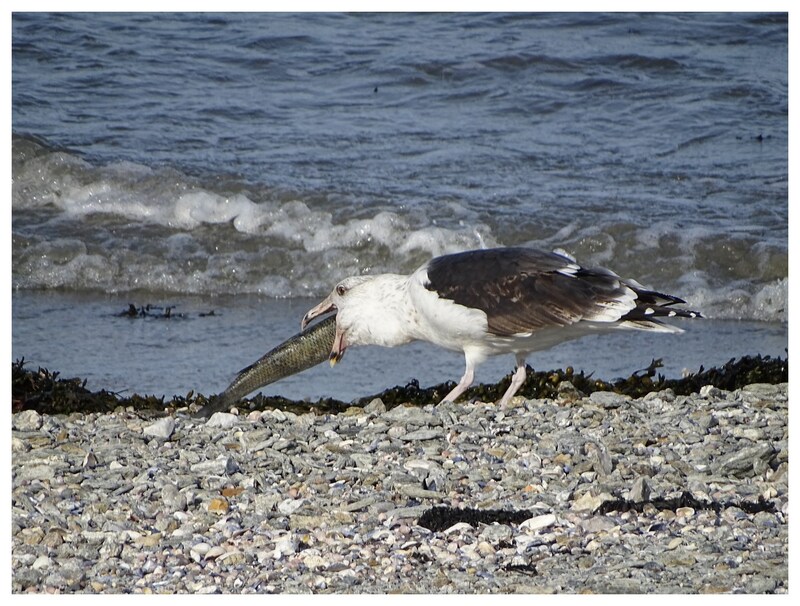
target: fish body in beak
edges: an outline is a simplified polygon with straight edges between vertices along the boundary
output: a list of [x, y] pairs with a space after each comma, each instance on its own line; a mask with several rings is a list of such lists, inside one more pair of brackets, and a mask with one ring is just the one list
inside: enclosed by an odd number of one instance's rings
[[[331, 295], [319, 304], [307, 312], [304, 316], [301, 322], [301, 329], [305, 329], [308, 324], [314, 319], [320, 316], [328, 313], [337, 311], [337, 306], [333, 303]], [[344, 336], [344, 332], [339, 323], [337, 321], [333, 345], [329, 358], [330, 367], [335, 366], [342, 358], [347, 347]]]

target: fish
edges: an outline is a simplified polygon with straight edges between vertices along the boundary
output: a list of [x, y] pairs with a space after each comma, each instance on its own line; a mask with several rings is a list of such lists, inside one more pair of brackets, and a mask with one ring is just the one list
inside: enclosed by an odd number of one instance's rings
[[335, 314], [309, 327], [285, 341], [268, 352], [255, 362], [240, 371], [227, 388], [221, 393], [210, 398], [208, 403], [196, 413], [194, 417], [207, 417], [215, 412], [227, 409], [248, 394], [259, 388], [317, 365], [329, 359], [335, 335], [336, 319]]

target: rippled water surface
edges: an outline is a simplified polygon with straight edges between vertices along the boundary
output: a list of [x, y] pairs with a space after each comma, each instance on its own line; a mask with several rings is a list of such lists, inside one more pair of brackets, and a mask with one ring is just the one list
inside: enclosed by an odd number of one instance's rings
[[[346, 274], [410, 271], [433, 255], [482, 246], [527, 244], [566, 249], [584, 263], [605, 265], [640, 282], [684, 297], [714, 321], [741, 320], [784, 335], [787, 317], [788, 135], [787, 18], [785, 14], [448, 14], [444, 15], [15, 13], [12, 20], [13, 116], [12, 260], [14, 355], [32, 356], [36, 334], [52, 320], [44, 295], [51, 291], [92, 299], [113, 315], [121, 301], [166, 303], [188, 297], [235, 307], [245, 294], [272, 306], [277, 297], [288, 303], [270, 322], [294, 327], [305, 307]], [[130, 331], [99, 321], [94, 305], [80, 304], [74, 310], [93, 349], [122, 344], [134, 357], [169, 366], [180, 351], [202, 345], [174, 329], [160, 342], [130, 340]], [[215, 337], [215, 347], [233, 355], [249, 335], [234, 327]], [[64, 358], [64, 346], [53, 342], [37, 351], [34, 362], [48, 364]], [[719, 353], [736, 350], [742, 336], [722, 330], [729, 342]], [[753, 353], [776, 351], [747, 332]], [[106, 356], [107, 369], [121, 375], [126, 367]], [[392, 352], [389, 359], [401, 365], [410, 357]], [[226, 377], [251, 359], [223, 369]], [[83, 374], [104, 373], [95, 363]], [[185, 373], [177, 384], [195, 386]], [[256, 352], [274, 346], [257, 342]]]

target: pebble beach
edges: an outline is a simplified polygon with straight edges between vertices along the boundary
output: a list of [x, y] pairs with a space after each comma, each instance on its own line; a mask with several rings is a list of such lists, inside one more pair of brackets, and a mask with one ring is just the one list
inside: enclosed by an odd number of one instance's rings
[[788, 384], [756, 384], [731, 392], [708, 386], [688, 397], [666, 390], [635, 399], [605, 391], [586, 396], [563, 382], [557, 399], [515, 399], [507, 409], [481, 402], [390, 408], [380, 400], [337, 414], [296, 414], [280, 410], [218, 412], [209, 419], [193, 418], [187, 409], [170, 415], [119, 408], [111, 414], [42, 415], [30, 409], [12, 416], [12, 592], [17, 593], [675, 593], [788, 593]]

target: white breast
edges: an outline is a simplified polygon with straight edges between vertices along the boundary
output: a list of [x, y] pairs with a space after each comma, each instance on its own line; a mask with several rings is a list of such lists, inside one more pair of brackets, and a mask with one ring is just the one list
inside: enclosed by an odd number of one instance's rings
[[488, 327], [486, 314], [480, 310], [459, 305], [449, 300], [440, 298], [437, 294], [424, 286], [427, 280], [426, 271], [422, 268], [409, 277], [407, 284], [407, 295], [411, 304], [416, 338], [430, 342], [450, 350], [461, 351], [473, 347], [482, 347], [486, 342]]

